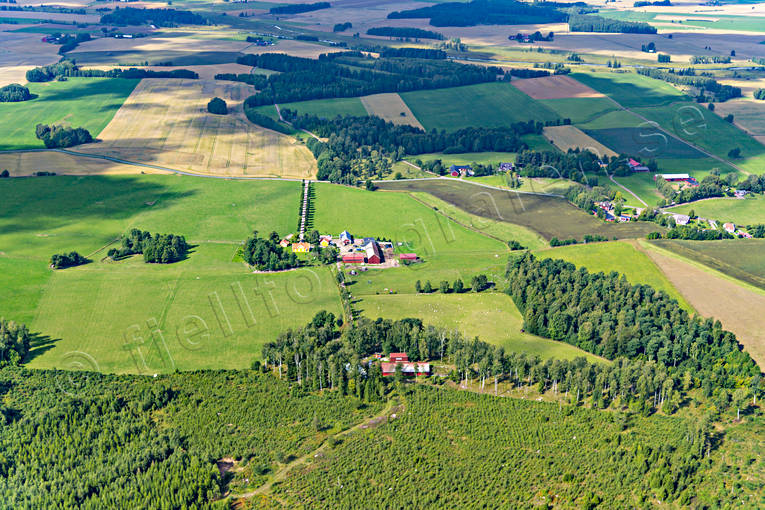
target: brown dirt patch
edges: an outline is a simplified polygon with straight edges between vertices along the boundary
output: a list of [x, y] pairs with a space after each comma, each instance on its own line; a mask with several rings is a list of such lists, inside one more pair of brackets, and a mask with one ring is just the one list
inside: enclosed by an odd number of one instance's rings
[[[200, 174], [235, 176], [309, 178], [316, 174], [316, 161], [306, 147], [292, 138], [254, 125], [245, 118], [241, 106], [244, 99], [252, 93], [252, 87], [241, 83], [199, 80], [165, 79], [144, 79], [136, 88], [103, 131], [98, 136], [100, 142], [79, 147], [79, 151], [105, 155], [126, 160], [142, 162]], [[207, 112], [206, 104], [213, 97], [220, 97], [228, 101], [229, 115], [212, 115]]]
[[762, 312], [765, 308], [765, 295], [750, 290], [730, 280], [658, 251], [653, 246], [643, 250], [660, 268], [675, 287], [703, 317], [713, 317], [720, 320], [724, 328], [735, 333], [739, 341], [761, 368], [765, 367], [765, 329], [763, 325]]
[[554, 76], [516, 80], [511, 82], [514, 86], [534, 99], [551, 99], [604, 97], [604, 95], [568, 76], [562, 75], [556, 75]]
[[617, 153], [594, 139], [574, 126], [568, 125], [563, 126], [555, 126], [545, 127], [543, 131], [544, 136], [554, 145], [566, 153], [570, 149], [589, 150], [600, 156], [607, 155], [611, 157], [618, 156]]
[[37, 171], [55, 172], [60, 175], [84, 175], [117, 174], [160, 173], [164, 172], [149, 168], [145, 168], [86, 157], [54, 152], [21, 152], [19, 153], [0, 153], [0, 168], [8, 169], [12, 177], [33, 175]]

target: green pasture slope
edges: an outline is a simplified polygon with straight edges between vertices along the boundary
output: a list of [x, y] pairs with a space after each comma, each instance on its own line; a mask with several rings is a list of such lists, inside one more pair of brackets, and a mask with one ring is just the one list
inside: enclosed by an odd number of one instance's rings
[[609, 98], [598, 97], [592, 98], [572, 98], [552, 99], [538, 100], [539, 103], [544, 105], [556, 113], [562, 118], [568, 118], [575, 124], [586, 122], [592, 120], [612, 111], [616, 111], [618, 108]]
[[571, 77], [592, 88], [612, 98], [622, 106], [628, 108], [650, 106], [665, 106], [677, 101], [689, 100], [689, 97], [668, 83], [631, 72], [592, 72], [588, 73], [582, 72], [571, 73]]
[[579, 267], [585, 267], [591, 272], [601, 272], [608, 273], [615, 271], [625, 275], [630, 284], [644, 284], [665, 292], [677, 301], [684, 308], [692, 312], [692, 308], [648, 256], [639, 250], [630, 242], [603, 242], [569, 246], [535, 251], [537, 257], [544, 258], [562, 259]]
[[[103, 371], [145, 373], [204, 368], [246, 368], [260, 353], [260, 346], [287, 328], [302, 325], [322, 308], [340, 314], [340, 303], [334, 279], [327, 268], [319, 267], [274, 274], [252, 274], [234, 257], [240, 243], [255, 229], [266, 234], [273, 229], [284, 235], [296, 229], [300, 193], [299, 182], [240, 182], [189, 177], [148, 175], [127, 177], [58, 177], [0, 180], [0, 196], [10, 198], [0, 202], [0, 295], [4, 317], [26, 323], [40, 338], [35, 342], [29, 366], [37, 368], [63, 368], [82, 361]], [[144, 264], [139, 255], [120, 262], [103, 261], [108, 243], [131, 228], [185, 235], [194, 247], [186, 260], [168, 265]], [[51, 254], [75, 250], [95, 261], [76, 268], [54, 271], [47, 268]], [[207, 329], [195, 337], [189, 334], [196, 329]]]
[[64, 82], [31, 83], [27, 85], [31, 93], [38, 96], [30, 101], [14, 103], [0, 103], [0, 150], [35, 148], [41, 148], [45, 145], [35, 137], [35, 127], [38, 123], [49, 124], [63, 124], [86, 128], [95, 138], [110, 121], [140, 80], [99, 78], [70, 78]]
[[751, 196], [743, 200], [737, 199], [721, 198], [705, 200], [677, 206], [670, 209], [673, 212], [685, 214], [692, 210], [700, 217], [723, 221], [724, 222], [732, 222], [738, 225], [748, 225], [765, 223], [765, 198], [761, 195]]
[[[324, 99], [280, 104], [279, 106], [281, 110], [290, 109], [296, 111], [300, 114], [308, 114], [330, 119], [339, 115], [342, 116], [348, 115], [353, 116], [365, 116], [369, 115], [358, 97], [346, 98]], [[255, 108], [255, 110], [276, 120], [278, 119], [278, 113], [273, 105], [266, 105]]]
[[557, 120], [559, 116], [544, 105], [534, 100], [505, 81], [433, 90], [425, 90], [401, 93], [400, 95], [426, 130], [434, 129], [452, 131], [468, 127], [501, 127], [516, 122], [532, 120], [543, 122], [549, 120]]
[[650, 242], [688, 259], [705, 265], [722, 273], [765, 290], [765, 241], [765, 239], [741, 239], [697, 242], [691, 241], [662, 239]]

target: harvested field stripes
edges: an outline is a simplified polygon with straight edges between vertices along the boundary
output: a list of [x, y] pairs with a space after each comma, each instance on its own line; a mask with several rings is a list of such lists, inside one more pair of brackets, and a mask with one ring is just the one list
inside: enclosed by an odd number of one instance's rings
[[574, 126], [567, 125], [565, 126], [552, 126], [544, 128], [543, 134], [551, 143], [564, 152], [570, 149], [590, 150], [601, 157], [605, 155], [611, 157], [618, 156], [618, 153], [594, 139]]
[[361, 101], [367, 112], [371, 115], [377, 116], [387, 121], [400, 125], [410, 125], [422, 129], [424, 129], [420, 123], [407, 105], [401, 98], [398, 93], [383, 93], [362, 97]]

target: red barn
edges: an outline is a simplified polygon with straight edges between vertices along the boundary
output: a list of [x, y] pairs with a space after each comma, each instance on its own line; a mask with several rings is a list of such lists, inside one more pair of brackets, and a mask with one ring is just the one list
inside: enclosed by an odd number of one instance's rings
[[365, 247], [367, 263], [370, 264], [380, 264], [382, 261], [382, 255], [380, 251], [379, 246], [375, 241], [370, 241]]
[[352, 264], [360, 264], [365, 262], [364, 254], [360, 253], [350, 253], [342, 256], [342, 262]]
[[395, 363], [398, 362], [409, 362], [407, 353], [403, 353], [399, 352], [397, 353], [391, 352], [389, 356], [391, 362]]

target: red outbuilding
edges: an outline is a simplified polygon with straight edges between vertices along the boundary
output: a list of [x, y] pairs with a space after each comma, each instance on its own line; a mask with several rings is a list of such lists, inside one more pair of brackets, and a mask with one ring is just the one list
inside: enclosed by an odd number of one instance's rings
[[412, 253], [403, 253], [399, 255], [399, 259], [403, 261], [403, 260], [408, 261], [416, 261], [418, 257], [417, 256], [416, 254]]
[[365, 262], [365, 258], [364, 254], [360, 253], [349, 253], [342, 256], [342, 262], [352, 264], [360, 264]]
[[389, 356], [391, 362], [395, 363], [398, 362], [409, 362], [407, 353], [399, 352], [391, 352]]

